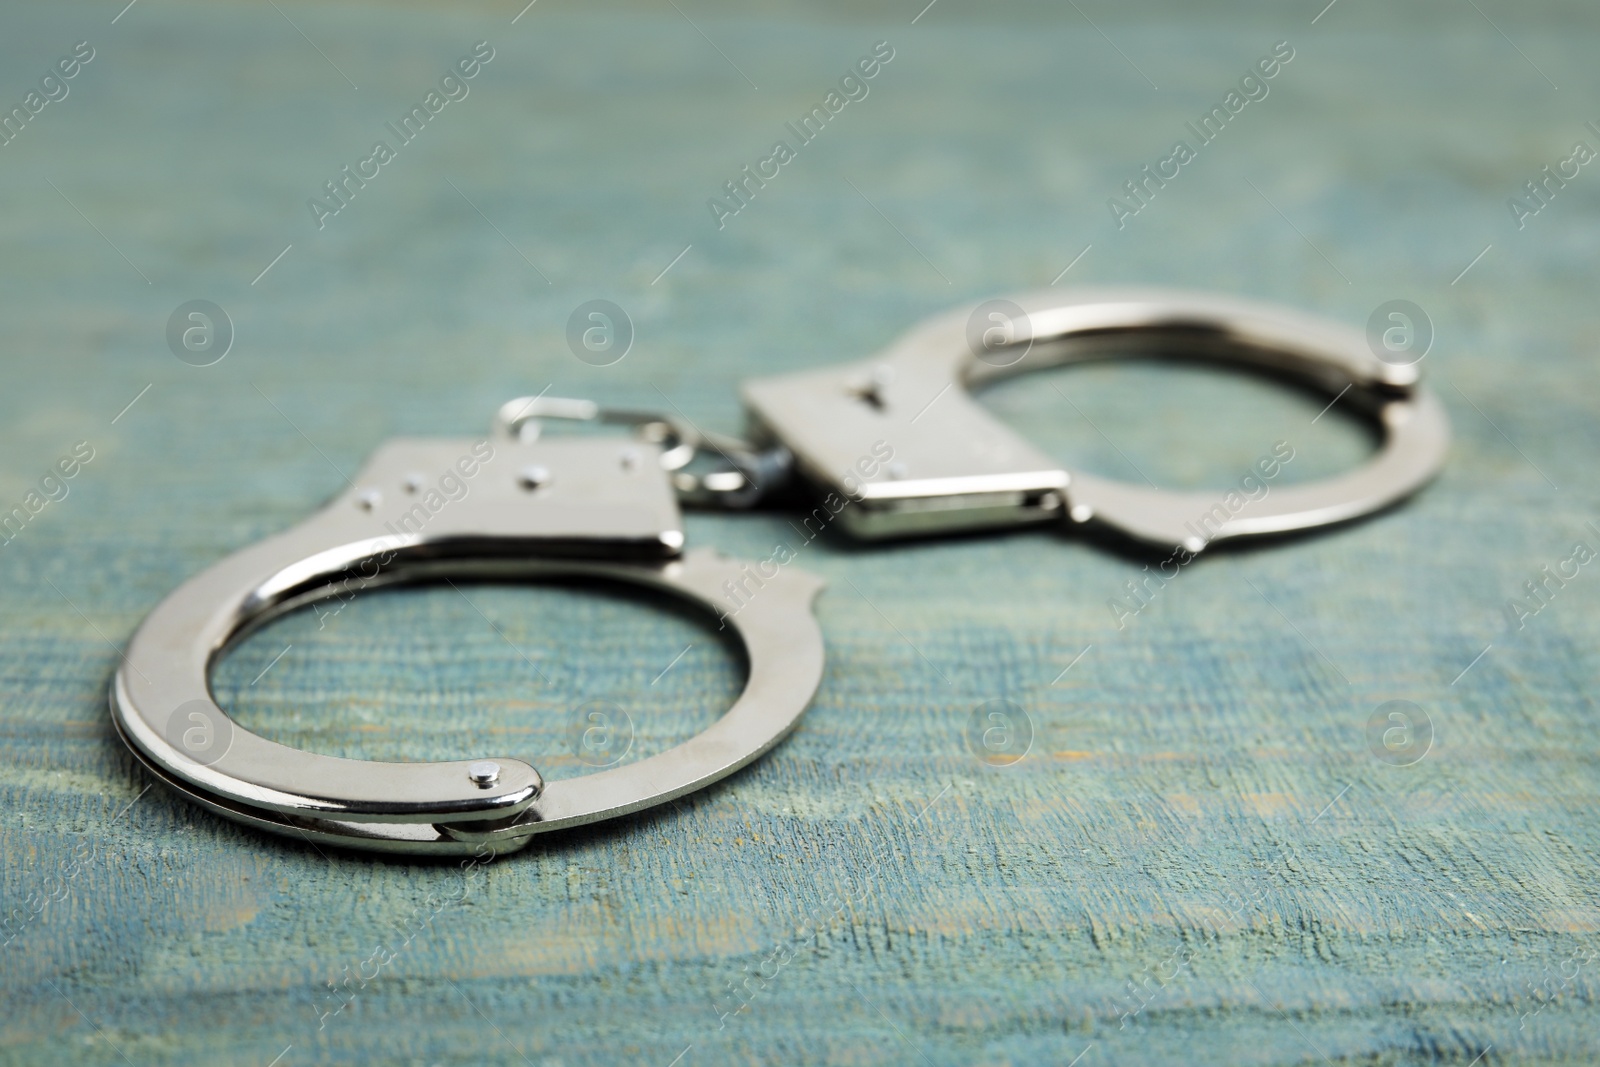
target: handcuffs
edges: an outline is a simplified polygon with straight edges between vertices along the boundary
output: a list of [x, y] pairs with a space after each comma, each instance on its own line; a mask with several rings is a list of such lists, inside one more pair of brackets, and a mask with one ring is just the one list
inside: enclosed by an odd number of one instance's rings
[[[746, 381], [741, 390], [750, 425], [746, 439], [703, 434], [684, 420], [603, 409], [592, 402], [535, 397], [510, 401], [497, 414], [492, 445], [467, 439], [398, 438], [380, 445], [349, 488], [304, 522], [219, 561], [177, 588], [152, 610], [133, 636], [111, 688], [111, 717], [127, 746], [158, 779], [218, 814], [259, 828], [353, 848], [444, 855], [513, 851], [540, 833], [607, 819], [667, 802], [723, 778], [761, 756], [794, 728], [821, 682], [823, 637], [810, 607], [823, 582], [790, 566], [759, 570], [705, 548], [686, 550], [679, 504], [750, 508], [783, 492], [826, 499], [841, 528], [859, 539], [891, 538], [1040, 523], [1108, 529], [1149, 545], [1199, 551], [1212, 541], [1314, 528], [1375, 512], [1415, 492], [1438, 471], [1449, 445], [1447, 414], [1411, 366], [1378, 358], [1359, 330], [1273, 306], [1175, 290], [1085, 290], [1034, 293], [932, 317], [865, 362]], [[223, 653], [259, 625], [357, 583], [359, 588], [451, 577], [515, 579], [558, 576], [608, 579], [662, 590], [720, 617], [744, 645], [749, 671], [742, 695], [714, 725], [665, 753], [548, 784], [525, 760], [500, 755], [442, 762], [390, 763], [329, 757], [277, 744], [234, 723], [211, 696], [209, 672]], [[1165, 491], [1067, 471], [973, 402], [967, 389], [1019, 371], [1156, 351], [1166, 357], [1231, 361], [1290, 376], [1348, 401], [1376, 423], [1384, 438], [1376, 454], [1354, 471], [1319, 482], [1283, 487], [1197, 527], [1216, 494]], [[627, 423], [631, 436], [543, 434], [548, 419]], [[471, 491], [452, 500], [433, 488], [452, 471]]]

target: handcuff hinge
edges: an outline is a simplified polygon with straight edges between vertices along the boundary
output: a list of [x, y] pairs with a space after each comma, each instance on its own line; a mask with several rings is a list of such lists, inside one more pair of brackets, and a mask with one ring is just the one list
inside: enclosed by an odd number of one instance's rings
[[740, 438], [701, 430], [686, 418], [639, 410], [604, 407], [591, 400], [542, 396], [514, 398], [501, 406], [493, 422], [497, 433], [524, 443], [537, 440], [543, 431], [542, 419], [629, 426], [638, 439], [658, 446], [663, 467], [680, 502], [691, 506], [737, 510], [749, 510], [789, 485], [793, 477], [794, 457], [781, 442], [762, 447]]

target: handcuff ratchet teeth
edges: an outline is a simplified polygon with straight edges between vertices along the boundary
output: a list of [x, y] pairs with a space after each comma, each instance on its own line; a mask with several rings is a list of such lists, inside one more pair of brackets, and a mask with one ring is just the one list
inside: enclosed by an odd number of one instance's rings
[[[879, 539], [1028, 524], [1099, 525], [1143, 543], [1199, 551], [1215, 540], [1306, 529], [1373, 513], [1416, 491], [1439, 470], [1449, 445], [1448, 418], [1413, 366], [1390, 363], [1368, 350], [1362, 332], [1276, 307], [1210, 295], [1158, 290], [1075, 290], [1017, 296], [1003, 305], [998, 344], [970, 307], [929, 319], [868, 361], [745, 381], [748, 440], [705, 433], [683, 419], [545, 396], [512, 399], [499, 410], [490, 439], [392, 439], [378, 448], [349, 489], [302, 523], [225, 558], [181, 585], [151, 611], [131, 640], [109, 694], [113, 721], [130, 750], [162, 781], [219, 814], [266, 830], [354, 848], [432, 854], [507, 852], [525, 845], [535, 834], [607, 819], [663, 803], [729, 775], [771, 749], [795, 726], [821, 682], [824, 644], [810, 605], [823, 583], [792, 566], [782, 567], [733, 613], [725, 611], [725, 587], [748, 578], [748, 565], [705, 549], [685, 551], [679, 503], [745, 509], [796, 493], [833, 494], [851, 503], [836, 513], [842, 528], [858, 538]], [[681, 597], [730, 625], [748, 655], [747, 685], [730, 710], [700, 734], [659, 755], [548, 784], [528, 762], [508, 756], [425, 763], [390, 763], [329, 757], [276, 744], [232, 721], [210, 694], [210, 670], [227, 649], [270, 619], [345, 590], [454, 577], [509, 579], [575, 576], [638, 584]], [[1216, 494], [1159, 490], [1067, 470], [982, 410], [967, 390], [1021, 370], [1154, 353], [1171, 358], [1233, 361], [1306, 381], [1374, 418], [1384, 438], [1377, 455], [1355, 470], [1317, 483], [1285, 486], [1197, 527]], [[544, 434], [547, 419], [629, 425], [632, 437]], [[472, 489], [456, 499], [430, 488], [448, 474]], [[862, 464], [887, 443], [893, 462]]]

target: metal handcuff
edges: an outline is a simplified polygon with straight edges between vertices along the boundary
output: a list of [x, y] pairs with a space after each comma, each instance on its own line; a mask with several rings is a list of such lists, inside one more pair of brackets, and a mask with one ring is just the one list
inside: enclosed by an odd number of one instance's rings
[[[1087, 289], [1026, 295], [932, 317], [866, 362], [746, 381], [741, 390], [751, 429], [746, 440], [703, 434], [683, 420], [606, 410], [591, 402], [535, 397], [510, 401], [497, 414], [493, 444], [466, 439], [398, 438], [380, 445], [349, 488], [308, 520], [211, 565], [163, 599], [137, 629], [111, 687], [111, 716], [129, 748], [160, 780], [214, 812], [258, 828], [355, 848], [446, 855], [514, 851], [536, 834], [606, 819], [667, 802], [729, 775], [775, 746], [797, 723], [821, 682], [825, 650], [811, 604], [823, 582], [793, 567], [760, 570], [760, 592], [727, 611], [724, 593], [751, 581], [750, 565], [703, 548], [685, 551], [679, 502], [747, 509], [784, 491], [841, 501], [837, 524], [859, 539], [887, 538], [1038, 523], [1106, 528], [1147, 544], [1198, 552], [1212, 541], [1306, 529], [1370, 514], [1416, 491], [1441, 467], [1450, 438], [1446, 413], [1412, 366], [1377, 358], [1361, 331], [1272, 306], [1185, 291]], [[506, 756], [428, 763], [389, 763], [330, 757], [279, 745], [234, 723], [211, 696], [209, 673], [223, 652], [258, 626], [356, 582], [360, 588], [460, 576], [483, 578], [591, 577], [657, 588], [721, 617], [744, 644], [749, 676], [735, 704], [708, 729], [662, 754], [549, 784], [529, 762]], [[1018, 371], [1156, 351], [1164, 357], [1233, 361], [1284, 374], [1348, 400], [1380, 427], [1384, 443], [1364, 466], [1322, 482], [1284, 487], [1216, 517], [1214, 493], [1164, 491], [1067, 471], [973, 403], [967, 389]], [[542, 434], [542, 419], [631, 423], [632, 436]], [[467, 495], [435, 509], [431, 487], [450, 471], [472, 483]]]

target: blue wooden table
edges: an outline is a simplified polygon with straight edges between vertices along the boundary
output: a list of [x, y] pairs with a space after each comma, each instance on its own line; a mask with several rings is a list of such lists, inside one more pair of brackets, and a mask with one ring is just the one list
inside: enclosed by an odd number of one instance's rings
[[[11, 3], [0, 14], [0, 107], [13, 110], [0, 151], [0, 510], [13, 516], [0, 545], [0, 1064], [1003, 1064], [1590, 1063], [1600, 1056], [1596, 689], [1600, 641], [1600, 546], [1594, 249], [1600, 244], [1600, 174], [1574, 147], [1600, 148], [1600, 22], [1590, 5], [1279, 3], [888, 4], [417, 5]], [[308, 514], [388, 435], [479, 433], [501, 400], [545, 388], [738, 429], [737, 379], [861, 357], [947, 305], [1049, 284], [1164, 283], [1271, 299], [1358, 325], [1391, 299], [1423, 307], [1435, 336], [1424, 363], [1458, 438], [1444, 476], [1408, 505], [1346, 528], [1203, 558], [1130, 613], [1127, 585], [1150, 560], [1045, 530], [867, 548], [830, 535], [803, 544], [784, 513], [688, 516], [690, 541], [760, 560], [785, 543], [830, 585], [817, 604], [830, 654], [823, 686], [797, 734], [748, 772], [661, 810], [548, 840], [477, 870], [328, 851], [234, 827], [152, 785], [113, 735], [104, 706], [119, 648], [146, 612], [188, 574]], [[739, 691], [741, 663], [704, 625], [664, 603], [584, 588], [466, 585], [370, 594], [257, 632], [218, 668], [217, 695], [252, 730], [318, 752], [378, 759], [435, 759], [514, 750], [554, 777], [592, 772], [572, 738], [576, 708], [598, 699], [626, 712], [622, 759], [657, 753], [704, 727]], [[1280, 440], [1294, 447], [1289, 482], [1347, 469], [1372, 443], [1340, 407], [1249, 378], [1149, 366], [1052, 371], [992, 389], [984, 403], [1062, 459], [1110, 476], [1225, 489]], [[620, 304], [636, 334], [627, 358], [604, 368], [574, 358], [567, 319], [593, 298]], [[988, 760], [971, 735], [974, 710], [999, 699], [1033, 738], [1022, 760]], [[222, 308], [230, 328], [188, 337], [180, 307], [200, 299]], [[1145, 181], [1182, 140], [1193, 150], [1164, 184]], [[1220, 105], [1229, 119], [1209, 140], [1189, 131]]]

